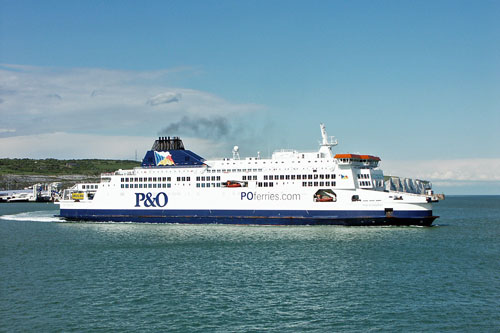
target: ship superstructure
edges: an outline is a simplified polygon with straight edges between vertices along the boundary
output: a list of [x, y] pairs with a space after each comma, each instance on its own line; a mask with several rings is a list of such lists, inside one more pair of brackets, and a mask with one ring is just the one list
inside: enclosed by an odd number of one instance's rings
[[338, 142], [327, 136], [325, 126], [321, 124], [322, 139], [319, 150], [314, 152], [299, 152], [295, 150], [280, 150], [273, 153], [271, 158], [251, 157], [240, 159], [238, 147], [233, 148], [233, 157], [216, 160], [207, 160], [185, 148], [179, 137], [160, 137], [146, 154], [140, 167], [130, 170], [123, 170], [101, 175], [101, 183], [79, 184], [65, 191], [60, 204], [60, 215], [69, 220], [150, 222], [155, 223], [215, 223], [238, 224], [293, 225], [322, 225], [329, 224], [352, 225], [431, 225], [436, 216], [432, 215], [432, 204], [440, 198], [432, 192], [431, 184], [424, 181], [385, 177], [379, 167], [380, 158], [372, 155], [350, 154], [334, 154], [332, 149]]

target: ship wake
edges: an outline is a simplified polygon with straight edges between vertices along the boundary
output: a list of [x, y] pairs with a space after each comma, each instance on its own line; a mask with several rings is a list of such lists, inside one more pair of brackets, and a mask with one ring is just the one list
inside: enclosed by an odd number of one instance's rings
[[64, 222], [64, 219], [60, 218], [61, 217], [55, 216], [59, 213], [56, 209], [55, 211], [38, 211], [26, 212], [9, 215], [4, 215], [0, 216], [0, 219], [4, 220], [17, 221], [21, 221], [44, 222]]

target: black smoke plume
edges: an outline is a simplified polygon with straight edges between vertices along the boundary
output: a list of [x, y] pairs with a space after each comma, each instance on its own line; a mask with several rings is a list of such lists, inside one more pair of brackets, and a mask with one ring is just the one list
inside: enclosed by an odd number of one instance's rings
[[206, 138], [217, 139], [229, 136], [231, 131], [231, 126], [226, 118], [219, 116], [214, 116], [210, 118], [199, 117], [193, 118], [186, 116], [184, 116], [180, 121], [170, 124], [159, 132], [159, 135], [166, 136], [195, 136], [201, 138]]

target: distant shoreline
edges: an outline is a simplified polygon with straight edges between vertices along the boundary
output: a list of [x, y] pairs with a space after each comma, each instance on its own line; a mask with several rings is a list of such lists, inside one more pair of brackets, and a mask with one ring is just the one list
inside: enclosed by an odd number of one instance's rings
[[140, 162], [127, 160], [110, 160], [96, 159], [68, 160], [46, 159], [12, 159], [4, 158], [0, 160], [0, 191], [13, 190], [20, 190], [38, 183], [44, 183], [61, 182], [64, 188], [80, 182], [94, 182], [99, 181], [101, 173], [112, 172], [121, 169], [130, 169], [140, 166]]

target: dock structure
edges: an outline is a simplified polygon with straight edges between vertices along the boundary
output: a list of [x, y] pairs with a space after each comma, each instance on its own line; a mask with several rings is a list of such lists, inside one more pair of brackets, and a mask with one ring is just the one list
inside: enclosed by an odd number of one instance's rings
[[51, 183], [41, 183], [35, 184], [27, 188], [19, 190], [10, 190], [0, 191], [0, 202], [54, 202], [59, 200], [59, 194], [61, 190], [61, 183], [57, 182]]

